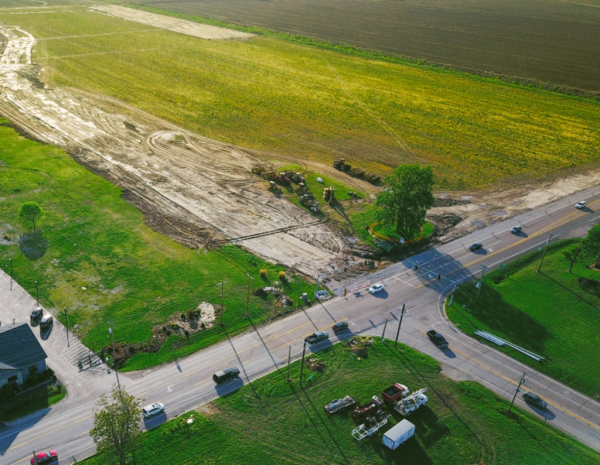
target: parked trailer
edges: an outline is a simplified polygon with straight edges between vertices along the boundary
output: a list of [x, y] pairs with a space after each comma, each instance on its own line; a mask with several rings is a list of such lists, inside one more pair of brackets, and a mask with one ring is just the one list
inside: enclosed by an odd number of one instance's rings
[[355, 399], [348, 395], [343, 398], [334, 400], [328, 404], [324, 406], [324, 409], [330, 414], [340, 411], [348, 407], [352, 406], [356, 403]]
[[404, 416], [406, 416], [415, 410], [424, 405], [428, 402], [428, 398], [425, 394], [428, 390], [428, 388], [424, 388], [417, 391], [405, 398], [400, 400], [394, 404], [394, 409]]
[[383, 436], [383, 444], [394, 451], [397, 448], [403, 443], [413, 436], [415, 431], [415, 425], [407, 420], [402, 420], [402, 421], [386, 432]]
[[365, 423], [352, 430], [351, 434], [353, 438], [359, 441], [365, 438], [374, 434], [387, 423], [390, 415], [384, 412], [380, 412], [374, 417], [368, 417]]

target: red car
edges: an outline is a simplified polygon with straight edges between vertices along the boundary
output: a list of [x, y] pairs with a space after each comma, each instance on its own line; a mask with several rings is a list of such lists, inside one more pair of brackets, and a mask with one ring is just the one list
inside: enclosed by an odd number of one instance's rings
[[[31, 458], [30, 462], [32, 465], [39, 464], [43, 464], [48, 463], [55, 460], [58, 460], [58, 456], [57, 452], [53, 450], [49, 450], [49, 451], [38, 452], [35, 457], [36, 458]], [[37, 458], [37, 463], [36, 461]]]

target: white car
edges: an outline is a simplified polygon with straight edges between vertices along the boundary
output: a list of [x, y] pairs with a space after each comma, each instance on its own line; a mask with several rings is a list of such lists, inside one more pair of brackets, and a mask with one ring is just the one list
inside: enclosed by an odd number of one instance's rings
[[383, 290], [384, 288], [384, 284], [382, 283], [377, 283], [373, 285], [368, 289], [368, 293], [375, 294]]
[[156, 415], [164, 411], [164, 407], [165, 407], [163, 403], [154, 403], [152, 404], [147, 406], [142, 409], [143, 416], [146, 418]]
[[586, 207], [587, 203], [586, 201], [580, 201], [574, 206], [578, 209], [582, 209]]

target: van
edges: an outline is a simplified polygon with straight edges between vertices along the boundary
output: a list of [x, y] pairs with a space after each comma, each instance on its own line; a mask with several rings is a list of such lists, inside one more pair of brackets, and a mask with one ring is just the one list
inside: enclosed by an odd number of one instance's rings
[[218, 372], [213, 375], [213, 379], [215, 383], [220, 384], [225, 382], [233, 378], [238, 377], [240, 372], [237, 367], [231, 367], [225, 369]]

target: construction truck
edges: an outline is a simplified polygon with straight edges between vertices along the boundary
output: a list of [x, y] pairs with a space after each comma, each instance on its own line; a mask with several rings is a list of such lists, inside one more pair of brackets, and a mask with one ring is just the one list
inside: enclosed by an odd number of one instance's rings
[[390, 404], [395, 402], [397, 400], [407, 396], [410, 390], [404, 385], [398, 383], [394, 383], [394, 384], [387, 388], [383, 390], [381, 394], [384, 401]]
[[325, 187], [323, 193], [323, 197], [324, 201], [328, 202], [332, 202], [335, 198], [335, 191], [333, 187]]
[[274, 180], [276, 179], [276, 175], [274, 171], [266, 171], [263, 173], [263, 177], [268, 180]]
[[290, 184], [290, 180], [288, 176], [287, 176], [285, 172], [281, 172], [276, 175], [276, 179], [275, 180], [281, 184], [288, 185]]
[[302, 174], [298, 172], [298, 173], [293, 174], [293, 176], [291, 176], [291, 180], [299, 184], [301, 183], [305, 183], [305, 179], [303, 175], [302, 177]]
[[428, 390], [428, 388], [423, 388], [400, 400], [394, 404], [394, 410], [398, 411], [401, 415], [406, 416], [420, 407], [427, 404], [428, 398], [425, 394]]
[[268, 190], [274, 193], [281, 192], [281, 190], [274, 181], [270, 181]]
[[369, 182], [373, 184], [379, 184], [381, 181], [381, 177], [375, 173], [369, 173], [365, 175], [365, 179]]
[[344, 158], [340, 158], [340, 159], [334, 161], [333, 164], [334, 168], [335, 168], [342, 171], [350, 171], [352, 167], [350, 164], [346, 163], [345, 159]]
[[314, 198], [315, 197], [311, 194], [304, 194], [306, 195], [301, 195], [299, 198], [300, 204], [305, 206], [309, 208], [312, 212], [317, 213], [320, 211], [319, 205]]

